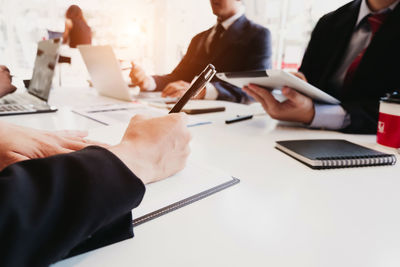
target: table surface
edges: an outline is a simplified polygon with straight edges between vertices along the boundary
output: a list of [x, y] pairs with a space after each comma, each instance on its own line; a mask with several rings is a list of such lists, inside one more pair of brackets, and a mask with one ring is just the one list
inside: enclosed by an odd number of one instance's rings
[[[217, 167], [242, 180], [240, 184], [169, 214], [135, 228], [135, 238], [59, 262], [55, 266], [239, 266], [386, 266], [400, 266], [400, 214], [397, 209], [400, 202], [400, 166], [359, 168], [328, 170], [313, 170], [273, 148], [276, 140], [314, 138], [341, 138], [384, 151], [389, 151], [375, 144], [375, 135], [348, 135], [335, 132], [306, 129], [292, 125], [279, 124], [265, 115], [227, 126], [223, 121], [239, 114], [249, 114], [261, 112], [261, 107], [256, 104], [250, 106], [221, 102], [227, 108], [226, 112], [196, 116], [213, 122], [212, 124], [191, 128], [193, 134], [192, 149], [192, 158], [201, 163]], [[71, 112], [71, 108], [92, 103], [107, 103], [116, 101], [98, 96], [86, 88], [58, 88], [52, 92], [50, 102], [61, 108], [55, 113], [1, 117], [0, 119], [36, 128], [52, 130], [71, 129], [89, 130], [105, 126]]]

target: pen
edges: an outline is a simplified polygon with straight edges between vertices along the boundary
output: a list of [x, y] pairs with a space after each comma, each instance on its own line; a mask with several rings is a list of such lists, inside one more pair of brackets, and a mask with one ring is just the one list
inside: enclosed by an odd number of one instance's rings
[[191, 98], [200, 90], [213, 78], [216, 73], [215, 67], [211, 64], [209, 64], [202, 72], [186, 92], [175, 105], [170, 111], [169, 113], [177, 113], [181, 111], [182, 109]]
[[255, 116], [259, 116], [266, 115], [266, 113], [258, 113], [260, 114], [246, 115], [242, 115], [244, 116], [237, 115], [237, 117], [232, 119], [229, 119], [225, 121], [226, 124], [230, 124], [246, 120], [250, 120], [251, 119]]
[[237, 116], [236, 118], [230, 119], [225, 121], [226, 124], [231, 124], [233, 123], [242, 121], [252, 119], [253, 117], [253, 115], [249, 115], [245, 116]]

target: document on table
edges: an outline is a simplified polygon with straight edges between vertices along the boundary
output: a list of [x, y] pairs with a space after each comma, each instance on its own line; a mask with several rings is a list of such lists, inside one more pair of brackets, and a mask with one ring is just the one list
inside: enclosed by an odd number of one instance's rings
[[[142, 103], [133, 102], [131, 103], [117, 103], [96, 105], [83, 108], [76, 108], [71, 111], [75, 113], [100, 123], [107, 126], [119, 126], [117, 125], [125, 124], [124, 130], [132, 117], [138, 114], [145, 115], [152, 117], [157, 117], [164, 116], [168, 114], [168, 110], [159, 108], [152, 107]], [[188, 126], [197, 126], [207, 124], [211, 122], [197, 118], [197, 117], [190, 116]]]
[[[152, 184], [146, 185], [146, 192], [143, 200], [139, 207], [133, 210], [133, 217], [140, 220], [135, 223], [136, 226], [199, 200], [239, 183], [239, 180], [220, 170], [191, 160], [189, 159], [187, 165], [182, 171], [164, 180]], [[121, 139], [125, 130], [121, 125], [117, 127], [100, 127], [89, 132], [88, 139], [94, 140], [111, 144], [117, 144]]]
[[96, 121], [104, 125], [114, 125], [124, 123], [128, 123], [133, 116], [138, 114], [151, 116], [156, 117], [162, 116], [168, 114], [167, 110], [158, 109], [141, 103], [131, 102], [133, 103], [123, 103], [121, 104], [117, 103], [98, 105], [91, 106], [83, 108], [77, 108], [72, 110], [73, 112], [85, 117]]

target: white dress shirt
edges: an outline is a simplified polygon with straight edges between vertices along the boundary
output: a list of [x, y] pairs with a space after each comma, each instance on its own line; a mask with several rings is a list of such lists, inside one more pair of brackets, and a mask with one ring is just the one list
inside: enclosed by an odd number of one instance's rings
[[[338, 88], [342, 87], [345, 77], [350, 66], [356, 57], [370, 44], [372, 33], [369, 25], [365, 18], [371, 14], [378, 14], [388, 12], [388, 10], [393, 10], [399, 4], [400, 0], [398, 0], [389, 7], [374, 13], [369, 7], [366, 0], [363, 0], [361, 4], [357, 22], [348, 48], [343, 61], [337, 71], [333, 76], [333, 80], [337, 87]], [[348, 126], [351, 123], [349, 114], [339, 105], [333, 105], [315, 104], [315, 115], [310, 127], [315, 128], [322, 128], [334, 130], [342, 129]]]

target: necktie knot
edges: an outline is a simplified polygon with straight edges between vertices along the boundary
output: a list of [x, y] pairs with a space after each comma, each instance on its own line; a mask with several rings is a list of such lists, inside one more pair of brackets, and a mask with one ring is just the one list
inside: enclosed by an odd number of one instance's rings
[[371, 28], [372, 34], [375, 35], [375, 34], [380, 28], [387, 18], [389, 14], [389, 12], [384, 12], [386, 13], [383, 13], [371, 15], [368, 18], [368, 22]]

